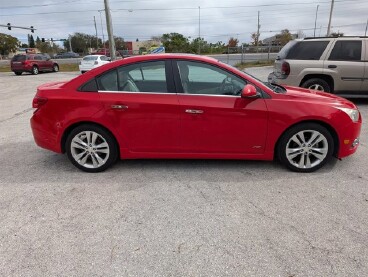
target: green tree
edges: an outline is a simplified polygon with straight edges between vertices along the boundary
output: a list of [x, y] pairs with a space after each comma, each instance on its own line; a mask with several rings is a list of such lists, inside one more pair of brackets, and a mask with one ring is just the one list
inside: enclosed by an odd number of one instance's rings
[[15, 52], [18, 48], [20, 45], [20, 41], [16, 38], [10, 35], [0, 33], [0, 54], [3, 55], [7, 55], [12, 52]]
[[188, 38], [178, 33], [170, 33], [166, 34], [162, 34], [162, 41], [165, 48], [165, 51], [169, 53], [180, 53], [178, 52], [187, 53], [189, 50], [189, 43]]
[[23, 48], [28, 48], [29, 47], [28, 44], [24, 43], [22, 43], [21, 46]]
[[280, 32], [282, 33], [276, 34], [276, 42], [280, 45], [286, 45], [289, 41], [293, 39], [292, 35], [289, 31], [288, 29], [285, 29]]
[[[122, 37], [114, 36], [115, 46], [116, 50], [124, 50], [126, 48], [125, 45], [124, 39]], [[105, 43], [106, 48], [109, 48], [109, 41], [108, 39]]]
[[30, 35], [28, 36], [29, 40], [29, 47], [31, 48], [35, 48], [35, 42], [33, 36], [34, 35]]
[[40, 40], [36, 41], [36, 43], [35, 43], [38, 50], [43, 53], [49, 53], [47, 54], [51, 55], [55, 54], [61, 51], [61, 48], [56, 44], [55, 43], [51, 46], [50, 42], [43, 42]]
[[[78, 33], [74, 33], [71, 37], [72, 50], [75, 52], [82, 53], [88, 53], [88, 49], [91, 47], [94, 47], [99, 48], [102, 44], [102, 40], [97, 38], [97, 42], [95, 36], [83, 33], [76, 32]], [[64, 47], [70, 51], [69, 46], [69, 39], [68, 39], [63, 43]]]
[[190, 52], [193, 53], [198, 53], [199, 49], [199, 45], [200, 45], [201, 53], [209, 53], [210, 51], [210, 46], [207, 41], [206, 41], [202, 38], [198, 38], [200, 37], [196, 38], [190, 43]]

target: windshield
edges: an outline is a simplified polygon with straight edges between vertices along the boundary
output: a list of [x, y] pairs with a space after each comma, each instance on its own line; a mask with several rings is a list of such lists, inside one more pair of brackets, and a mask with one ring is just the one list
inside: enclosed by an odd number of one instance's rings
[[98, 57], [96, 56], [87, 56], [83, 58], [83, 61], [92, 61], [97, 60]]

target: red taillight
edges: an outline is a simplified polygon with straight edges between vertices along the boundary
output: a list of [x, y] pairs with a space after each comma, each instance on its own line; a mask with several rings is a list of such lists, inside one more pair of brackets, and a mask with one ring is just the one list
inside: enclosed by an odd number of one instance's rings
[[43, 97], [39, 97], [38, 96], [34, 97], [32, 104], [32, 107], [36, 109], [38, 109], [45, 104], [46, 104], [46, 103], [48, 99]]
[[288, 76], [290, 73], [290, 66], [288, 62], [283, 62], [281, 68], [281, 74], [285, 76]]

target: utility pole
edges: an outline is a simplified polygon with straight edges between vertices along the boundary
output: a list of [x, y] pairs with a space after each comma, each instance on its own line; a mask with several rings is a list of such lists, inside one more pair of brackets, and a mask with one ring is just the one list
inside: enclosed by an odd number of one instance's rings
[[314, 31], [314, 38], [315, 36], [316, 30], [316, 26], [318, 11], [319, 5], [317, 5], [316, 12], [315, 20]]
[[365, 30], [365, 35], [364, 36], [368, 35], [367, 34], [368, 24], [368, 20], [367, 18], [367, 22]]
[[198, 50], [198, 54], [200, 54], [201, 48], [201, 39], [200, 24], [200, 6], [198, 7], [199, 11], [199, 42], [198, 40], [199, 45], [198, 48], [199, 46]]
[[115, 43], [113, 34], [113, 30], [111, 16], [109, 5], [109, 1], [108, 0], [104, 0], [105, 8], [106, 22], [108, 35], [109, 39], [109, 43], [110, 57], [113, 62], [116, 58], [115, 47]]
[[72, 36], [70, 34], [69, 36], [69, 42], [70, 52], [73, 52], [72, 47], [71, 40]]
[[260, 16], [260, 11], [258, 11], [258, 17], [257, 32], [257, 44], [256, 42], [257, 50], [257, 54], [258, 52], [259, 39], [260, 35], [260, 18], [259, 20]]
[[334, 0], [332, 0], [331, 3], [331, 7], [330, 11], [329, 20], [327, 32], [327, 38], [330, 34], [331, 24], [332, 15], [334, 4]]
[[98, 48], [98, 36], [96, 22], [95, 15], [94, 17], [94, 23], [96, 35], [96, 51]]
[[103, 27], [101, 12], [104, 10], [98, 10], [100, 15], [101, 28], [103, 40], [103, 45], [105, 53], [106, 56], [106, 50], [105, 41]]

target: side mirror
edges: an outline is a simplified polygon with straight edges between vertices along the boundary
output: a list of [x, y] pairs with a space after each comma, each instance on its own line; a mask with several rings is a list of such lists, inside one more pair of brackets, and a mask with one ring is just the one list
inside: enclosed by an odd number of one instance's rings
[[255, 86], [251, 84], [247, 84], [243, 89], [241, 95], [242, 98], [255, 98], [259, 97], [259, 93], [258, 95], [257, 90]]

